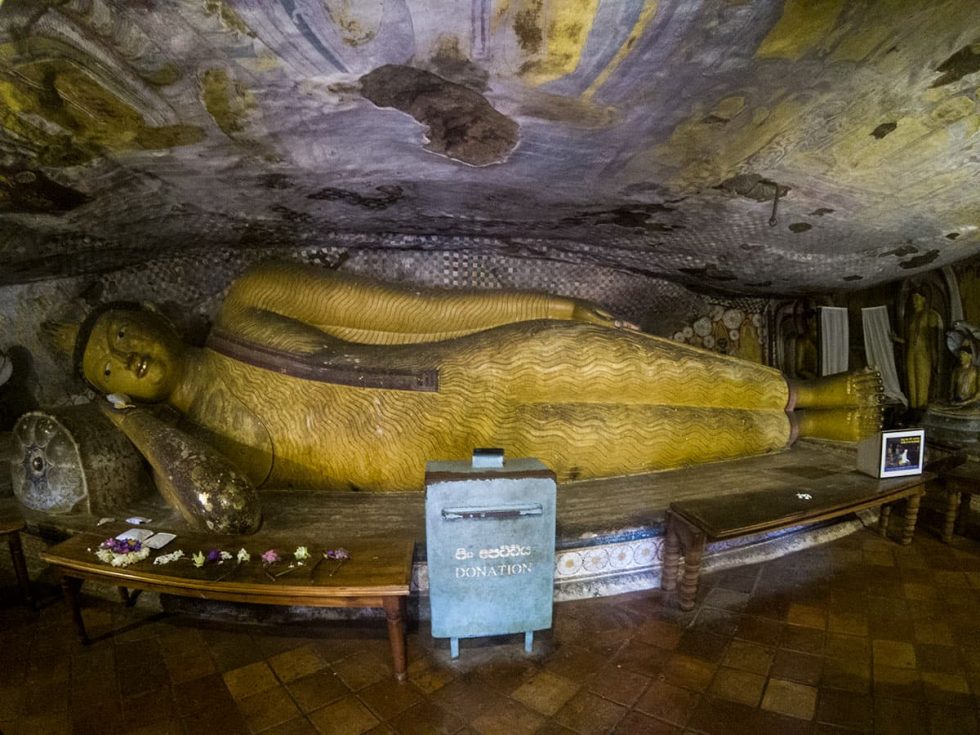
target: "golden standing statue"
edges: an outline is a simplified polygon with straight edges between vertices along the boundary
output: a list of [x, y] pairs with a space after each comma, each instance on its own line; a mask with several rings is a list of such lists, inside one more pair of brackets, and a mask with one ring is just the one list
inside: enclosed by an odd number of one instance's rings
[[[554, 469], [560, 480], [645, 472], [772, 451], [785, 447], [799, 434], [853, 441], [879, 428], [880, 385], [875, 373], [854, 374], [791, 386], [777, 370], [648, 335], [626, 327], [591, 303], [530, 292], [464, 292], [394, 286], [300, 264], [268, 263], [250, 269], [233, 284], [204, 348], [186, 347], [163, 319], [147, 311], [111, 310], [92, 316], [77, 335], [76, 357], [87, 380], [100, 391], [124, 393], [141, 402], [166, 402], [186, 416], [188, 427], [204, 445], [215, 447], [257, 485], [381, 491], [421, 489], [427, 460], [468, 458], [474, 447], [503, 447], [509, 456], [537, 456]], [[117, 416], [117, 423], [126, 431], [129, 420]], [[138, 435], [137, 447], [153, 441]]]
[[931, 377], [937, 366], [938, 356], [936, 347], [940, 342], [942, 327], [942, 319], [936, 311], [927, 307], [925, 296], [920, 293], [912, 293], [913, 310], [909, 321], [906, 362], [908, 386], [909, 407], [915, 409], [925, 408], [929, 401]]

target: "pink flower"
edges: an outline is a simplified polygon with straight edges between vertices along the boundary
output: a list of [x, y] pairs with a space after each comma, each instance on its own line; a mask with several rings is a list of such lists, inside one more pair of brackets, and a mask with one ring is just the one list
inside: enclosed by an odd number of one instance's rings
[[280, 556], [278, 552], [274, 549], [269, 549], [262, 554], [261, 557], [264, 563], [269, 564], [275, 563], [280, 561]]

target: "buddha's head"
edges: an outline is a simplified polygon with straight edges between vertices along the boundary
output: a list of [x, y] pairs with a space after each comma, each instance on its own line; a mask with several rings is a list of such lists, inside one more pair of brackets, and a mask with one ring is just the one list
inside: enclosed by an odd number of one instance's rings
[[110, 305], [106, 308], [92, 313], [78, 331], [75, 346], [75, 363], [86, 380], [95, 388], [106, 393], [123, 393], [134, 399], [151, 402], [165, 400], [177, 386], [182, 370], [185, 347], [175, 330], [167, 320], [160, 315], [132, 304]]

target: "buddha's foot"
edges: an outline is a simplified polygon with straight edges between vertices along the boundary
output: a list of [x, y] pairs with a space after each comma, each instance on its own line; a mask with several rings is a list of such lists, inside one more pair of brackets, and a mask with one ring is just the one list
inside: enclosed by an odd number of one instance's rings
[[800, 436], [854, 442], [861, 440], [882, 429], [882, 412], [880, 406], [864, 406], [852, 408], [810, 409], [795, 411], [792, 415]]
[[865, 369], [863, 370], [818, 378], [810, 381], [790, 381], [791, 405], [796, 408], [810, 408], [879, 407], [883, 402], [884, 397], [882, 381], [877, 370]]

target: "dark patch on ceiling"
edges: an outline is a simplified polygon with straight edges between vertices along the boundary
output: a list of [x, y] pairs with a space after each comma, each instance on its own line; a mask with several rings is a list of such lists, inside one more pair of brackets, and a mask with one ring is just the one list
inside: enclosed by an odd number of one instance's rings
[[739, 174], [724, 181], [714, 188], [756, 201], [772, 201], [778, 192], [778, 196], [782, 199], [792, 188], [764, 178], [757, 174]]
[[893, 122], [886, 123], [883, 123], [877, 126], [870, 134], [877, 139], [882, 139], [892, 132], [897, 128], [897, 123]]
[[475, 166], [483, 166], [504, 161], [517, 144], [519, 128], [516, 122], [494, 109], [483, 96], [469, 88], [449, 81], [429, 72], [411, 67], [398, 65], [384, 65], [361, 77], [361, 95], [380, 107], [391, 107], [409, 114], [428, 128], [426, 149]]
[[980, 71], [980, 44], [966, 45], [944, 61], [936, 70], [943, 74], [930, 86], [935, 87], [943, 86], [955, 82], [969, 74]]
[[946, 238], [951, 240], [955, 240], [960, 236], [960, 232], [952, 232], [945, 235]]
[[918, 252], [918, 248], [910, 244], [906, 244], [895, 249], [880, 254], [878, 257], [886, 257], [890, 255], [897, 257], [903, 257]]
[[803, 222], [798, 222], [794, 223], [791, 223], [788, 227], [789, 230], [794, 233], [802, 233], [808, 231], [813, 227], [811, 224]]
[[286, 175], [277, 173], [271, 173], [260, 177], [260, 183], [263, 187], [276, 190], [286, 190], [294, 187], [294, 185], [291, 179]]
[[938, 258], [940, 251], [938, 250], [932, 250], [903, 262], [899, 263], [900, 267], [907, 269], [919, 268], [930, 264]]
[[764, 249], [764, 245], [756, 244], [743, 243], [738, 246], [741, 250], [750, 252], [754, 251], [758, 251]]
[[683, 225], [666, 223], [653, 219], [654, 214], [674, 212], [674, 208], [658, 203], [624, 206], [612, 209], [592, 212], [584, 212], [572, 217], [566, 217], [561, 220], [562, 225], [578, 226], [583, 225], [591, 226], [610, 225], [653, 233], [661, 233], [684, 229]]
[[717, 265], [713, 264], [708, 264], [701, 268], [679, 268], [678, 270], [683, 274], [720, 282], [725, 282], [737, 280], [737, 276], [733, 273], [729, 271], [719, 269]]
[[283, 205], [276, 204], [271, 206], [270, 209], [281, 217], [284, 221], [304, 224], [313, 224], [314, 218], [309, 213], [299, 212]]
[[69, 211], [87, 202], [88, 198], [80, 192], [72, 188], [64, 186], [50, 179], [42, 171], [23, 170], [17, 171], [0, 169], [0, 212], [19, 212], [36, 214], [57, 213]]
[[729, 119], [719, 116], [715, 114], [710, 114], [701, 120], [705, 124], [718, 124], [723, 125], [728, 123]]
[[822, 216], [833, 213], [835, 210], [831, 208], [820, 207], [810, 213], [810, 216]]
[[369, 210], [383, 210], [397, 202], [403, 197], [402, 187], [395, 185], [390, 186], [384, 185], [375, 188], [383, 195], [374, 197], [366, 196], [347, 190], [331, 187], [325, 187], [311, 194], [307, 198], [315, 200], [336, 201], [341, 201], [354, 206], [363, 207]]
[[768, 280], [760, 282], [752, 283], [747, 283], [746, 286], [754, 288], [769, 288], [773, 285], [773, 281]]
[[851, 282], [863, 280], [863, 276], [859, 275], [850, 275], [843, 278], [844, 281]]

